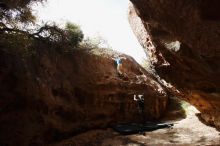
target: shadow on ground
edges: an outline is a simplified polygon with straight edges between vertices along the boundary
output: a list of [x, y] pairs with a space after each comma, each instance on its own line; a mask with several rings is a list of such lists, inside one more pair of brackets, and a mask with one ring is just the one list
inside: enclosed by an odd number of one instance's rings
[[220, 145], [220, 136], [218, 131], [214, 128], [206, 125], [199, 120], [197, 116], [199, 112], [196, 108], [186, 102], [179, 100], [178, 98], [172, 97], [170, 100], [168, 108], [164, 116], [161, 121], [166, 122], [173, 122], [174, 124], [173, 129], [169, 128], [156, 130], [151, 132], [145, 132], [144, 135], [139, 134], [127, 135], [125, 136], [118, 133], [109, 128], [100, 130], [94, 130], [83, 133], [73, 137], [51, 145], [52, 146], [112, 146], [136, 146], [159, 145], [182, 145], [186, 146], [197, 145]]

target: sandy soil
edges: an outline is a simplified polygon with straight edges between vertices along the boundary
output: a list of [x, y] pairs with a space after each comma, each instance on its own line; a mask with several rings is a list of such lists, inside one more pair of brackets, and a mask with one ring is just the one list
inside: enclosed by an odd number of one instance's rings
[[172, 110], [172, 112], [168, 112], [169, 117], [163, 120], [166, 121], [171, 121], [175, 123], [172, 129], [161, 129], [151, 132], [145, 132], [145, 135], [136, 134], [132, 135], [124, 136], [119, 134], [111, 129], [99, 130], [95, 130], [91, 131], [75, 136], [74, 137], [52, 145], [53, 146], [145, 146], [149, 145], [152, 146], [159, 145], [157, 146], [168, 145], [179, 145], [183, 146], [188, 145], [220, 145], [220, 133], [214, 128], [206, 125], [202, 123], [196, 115], [200, 113], [194, 106], [188, 105], [185, 109], [186, 116], [183, 118], [172, 119], [172, 116], [178, 115], [180, 110]]

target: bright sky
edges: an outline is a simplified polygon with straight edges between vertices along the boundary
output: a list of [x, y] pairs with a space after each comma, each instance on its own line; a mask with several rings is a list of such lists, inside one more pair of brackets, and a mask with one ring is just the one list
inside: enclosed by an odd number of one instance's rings
[[129, 0], [48, 0], [43, 6], [39, 5], [34, 8], [36, 10], [37, 14], [41, 20], [48, 21], [54, 21], [60, 24], [63, 24], [68, 21], [75, 23], [81, 26], [81, 28], [86, 36], [93, 37], [99, 35], [106, 39], [111, 47], [116, 50], [132, 56], [140, 63], [145, 56], [145, 55], [143, 50], [132, 31], [128, 22], [127, 15], [128, 10]]

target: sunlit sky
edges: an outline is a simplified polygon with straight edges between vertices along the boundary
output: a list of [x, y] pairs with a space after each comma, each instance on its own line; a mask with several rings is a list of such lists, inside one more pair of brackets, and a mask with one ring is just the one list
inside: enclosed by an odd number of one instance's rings
[[43, 20], [45, 22], [50, 21], [48, 22], [54, 21], [59, 24], [64, 24], [68, 21], [78, 24], [81, 28], [86, 36], [93, 37], [98, 35], [103, 37], [108, 43], [112, 48], [116, 50], [132, 56], [139, 62], [145, 57], [144, 51], [138, 42], [129, 25], [127, 17], [128, 10], [129, 0], [47, 0], [47, 2], [42, 5], [40, 4], [34, 7], [34, 9], [39, 18], [39, 20]]

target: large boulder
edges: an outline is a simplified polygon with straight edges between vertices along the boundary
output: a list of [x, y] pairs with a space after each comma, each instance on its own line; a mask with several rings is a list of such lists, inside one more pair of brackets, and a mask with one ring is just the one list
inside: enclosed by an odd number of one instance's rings
[[171, 92], [176, 95], [188, 101], [197, 107], [197, 109], [201, 111], [201, 116], [206, 122], [219, 128], [220, 128], [220, 123], [219, 118], [220, 112], [220, 41], [220, 34], [219, 36], [220, 28], [220, 17], [218, 8], [220, 1], [216, 0], [211, 1], [205, 0], [196, 1], [188, 0], [131, 0], [132, 3], [130, 7], [129, 16], [129, 21], [133, 30], [139, 41], [145, 49], [145, 52], [149, 54], [151, 62], [152, 63], [157, 74], [167, 82], [172, 84], [175, 88], [170, 89]]
[[[147, 120], [158, 119], [165, 110], [167, 102], [167, 97], [166, 92], [162, 86], [156, 82], [154, 77], [149, 74], [132, 58], [126, 55], [105, 49], [77, 49], [71, 52], [59, 51], [64, 48], [59, 48], [41, 43], [39, 43], [37, 49], [31, 54], [23, 56], [9, 52], [6, 45], [0, 48], [0, 98], [0, 145], [20, 145], [24, 146], [29, 145], [43, 145], [75, 134], [89, 129], [98, 128], [104, 128], [114, 123], [127, 122], [137, 122], [141, 120], [137, 105], [133, 98], [133, 94], [140, 94], [144, 95], [145, 108], [144, 113]], [[122, 62], [123, 66], [123, 72], [126, 76], [119, 76], [117, 72], [115, 63], [112, 58], [117, 56], [125, 57]]]

